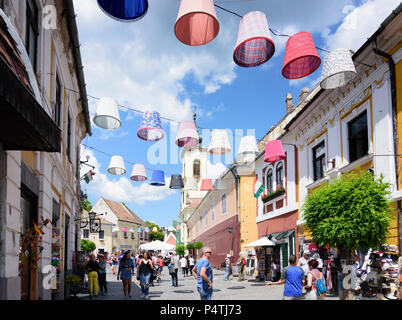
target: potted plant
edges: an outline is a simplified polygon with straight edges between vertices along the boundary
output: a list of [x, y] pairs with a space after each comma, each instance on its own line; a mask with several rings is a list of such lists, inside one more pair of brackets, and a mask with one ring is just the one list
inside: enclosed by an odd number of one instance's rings
[[284, 187], [280, 187], [275, 190], [276, 191], [270, 192], [270, 193], [266, 195], [261, 198], [263, 202], [264, 203], [265, 203], [283, 195], [286, 192]]

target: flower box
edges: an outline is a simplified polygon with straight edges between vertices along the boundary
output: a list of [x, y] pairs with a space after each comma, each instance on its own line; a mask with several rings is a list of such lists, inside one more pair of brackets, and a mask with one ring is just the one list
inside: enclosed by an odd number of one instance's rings
[[270, 194], [266, 195], [261, 198], [264, 204], [272, 200], [281, 196], [286, 192], [284, 188], [282, 186], [275, 191], [271, 192]]

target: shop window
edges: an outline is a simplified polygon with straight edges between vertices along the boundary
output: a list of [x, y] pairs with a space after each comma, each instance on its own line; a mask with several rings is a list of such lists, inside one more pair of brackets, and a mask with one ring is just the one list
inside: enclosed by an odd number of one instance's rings
[[313, 163], [314, 181], [320, 180], [324, 177], [325, 167], [326, 169], [325, 154], [325, 143], [324, 141], [314, 148], [313, 149]]
[[100, 230], [99, 233], [99, 238], [100, 240], [104, 240], [105, 236], [104, 234], [104, 230]]
[[277, 188], [283, 187], [283, 164], [282, 162], [278, 164], [276, 170], [276, 180]]
[[194, 160], [193, 165], [193, 176], [196, 177], [200, 177], [200, 160]]
[[60, 127], [61, 127], [61, 115], [62, 101], [61, 84], [58, 74], [56, 77], [56, 98], [55, 102], [54, 119], [55, 123]]
[[368, 134], [367, 115], [367, 111], [366, 111], [348, 123], [348, 130], [349, 152], [349, 162], [352, 162], [361, 158], [368, 154]]
[[89, 233], [90, 235], [89, 229], [84, 229], [83, 232], [83, 238], [88, 239], [89, 239]]
[[34, 0], [26, 0], [26, 39], [25, 46], [33, 67], [36, 72], [37, 68], [37, 52], [38, 46], [39, 30], [38, 13], [38, 9], [36, 4]]
[[223, 194], [222, 197], [222, 214], [226, 213], [226, 194]]
[[271, 169], [269, 169], [267, 173], [267, 179], [266, 184], [267, 192], [270, 193], [273, 191], [273, 170]]

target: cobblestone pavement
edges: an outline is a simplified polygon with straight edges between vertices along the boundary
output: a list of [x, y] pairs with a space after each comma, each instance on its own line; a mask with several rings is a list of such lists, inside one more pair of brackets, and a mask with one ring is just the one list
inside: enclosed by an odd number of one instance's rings
[[[236, 278], [231, 277], [229, 281], [224, 280], [225, 275], [223, 271], [214, 269], [214, 292], [211, 300], [281, 300], [283, 293], [283, 285], [265, 287], [265, 282], [258, 282], [250, 276], [247, 281], [238, 282]], [[193, 276], [183, 277], [179, 272], [178, 281], [178, 287], [172, 287], [171, 278], [165, 266], [161, 276], [162, 280], [159, 284], [155, 282], [153, 288], [151, 285], [149, 293], [150, 300], [200, 300], [196, 285], [196, 280]], [[99, 297], [94, 297], [93, 300], [122, 300], [124, 299], [121, 281], [117, 281], [117, 277], [108, 270], [107, 281], [108, 292], [104, 297], [99, 293]], [[131, 300], [141, 300], [141, 289], [134, 276], [133, 278], [131, 294], [132, 296]], [[327, 297], [328, 300], [338, 300], [334, 297]], [[87, 300], [88, 296], [81, 297]]]

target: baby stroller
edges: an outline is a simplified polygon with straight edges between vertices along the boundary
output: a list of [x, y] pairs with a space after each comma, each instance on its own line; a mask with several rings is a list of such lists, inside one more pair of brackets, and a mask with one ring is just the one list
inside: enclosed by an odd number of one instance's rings
[[150, 280], [152, 287], [153, 285], [153, 281], [156, 281], [158, 284], [159, 285], [161, 281], [161, 279], [158, 273], [158, 270], [155, 268], [154, 268], [151, 275], [151, 282]]

